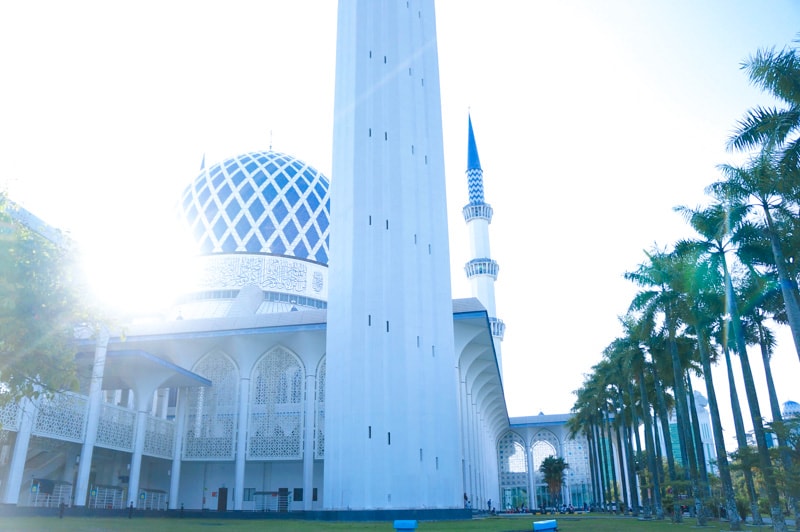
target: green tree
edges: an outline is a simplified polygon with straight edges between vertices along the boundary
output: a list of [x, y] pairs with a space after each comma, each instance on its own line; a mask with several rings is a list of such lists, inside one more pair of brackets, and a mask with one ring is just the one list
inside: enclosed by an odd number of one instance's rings
[[74, 252], [64, 240], [55, 242], [32, 230], [18, 221], [20, 210], [0, 193], [0, 406], [27, 396], [31, 398], [64, 390], [74, 390], [77, 385], [75, 361], [74, 327], [85, 318], [83, 314]]
[[560, 496], [563, 483], [565, 470], [569, 468], [569, 464], [561, 457], [556, 457], [551, 455], [545, 458], [540, 465], [539, 472], [542, 473], [544, 480], [548, 487], [553, 503], [558, 504], [561, 498]]

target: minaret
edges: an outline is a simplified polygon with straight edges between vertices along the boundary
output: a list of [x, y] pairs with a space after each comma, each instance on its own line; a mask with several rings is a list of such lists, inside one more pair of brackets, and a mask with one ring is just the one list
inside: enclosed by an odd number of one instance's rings
[[494, 286], [499, 270], [499, 265], [491, 258], [488, 226], [491, 222], [494, 210], [484, 199], [483, 171], [481, 167], [470, 115], [468, 121], [468, 157], [466, 174], [468, 186], [469, 202], [463, 209], [463, 215], [467, 224], [470, 242], [471, 260], [465, 264], [465, 270], [471, 285], [471, 292], [486, 308], [491, 326], [498, 366], [502, 377], [502, 363], [501, 348], [505, 327], [504, 322], [496, 317], [495, 294]]
[[457, 377], [451, 292], [437, 45], [433, 0], [339, 0], [333, 152], [331, 183], [331, 220], [327, 328], [323, 507], [327, 509], [376, 509], [463, 508]]

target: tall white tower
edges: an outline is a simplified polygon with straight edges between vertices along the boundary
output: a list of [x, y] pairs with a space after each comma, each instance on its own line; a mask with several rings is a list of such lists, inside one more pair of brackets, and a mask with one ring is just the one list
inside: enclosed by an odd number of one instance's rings
[[491, 258], [488, 226], [492, 221], [493, 211], [492, 206], [484, 201], [484, 192], [483, 171], [480, 163], [470, 115], [468, 119], [468, 158], [466, 174], [468, 186], [469, 202], [462, 210], [468, 228], [471, 256], [470, 261], [466, 263], [465, 270], [471, 286], [471, 292], [486, 308], [492, 330], [493, 341], [499, 369], [502, 378], [501, 343], [503, 339], [505, 328], [504, 322], [496, 317], [495, 292], [494, 286], [499, 270], [499, 264]]
[[461, 508], [463, 504], [456, 359], [454, 346], [436, 28], [433, 0], [339, 0], [332, 176], [325, 416], [324, 508], [333, 509]]

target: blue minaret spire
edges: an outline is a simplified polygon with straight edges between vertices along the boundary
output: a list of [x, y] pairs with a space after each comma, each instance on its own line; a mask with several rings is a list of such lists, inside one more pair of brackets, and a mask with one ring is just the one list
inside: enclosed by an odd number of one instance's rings
[[471, 205], [484, 204], [483, 173], [481, 166], [471, 120], [471, 115], [468, 118], [468, 151], [467, 172], [469, 195], [469, 201]]
[[474, 134], [471, 116], [468, 116], [468, 152], [466, 173], [468, 186], [469, 203], [463, 208], [463, 214], [467, 224], [472, 258], [465, 266], [465, 271], [470, 282], [472, 295], [478, 299], [486, 309], [491, 326], [498, 366], [502, 374], [501, 342], [503, 338], [505, 326], [503, 322], [496, 317], [494, 284], [499, 271], [499, 265], [491, 258], [488, 226], [491, 222], [494, 209], [484, 200], [484, 186], [483, 175]]

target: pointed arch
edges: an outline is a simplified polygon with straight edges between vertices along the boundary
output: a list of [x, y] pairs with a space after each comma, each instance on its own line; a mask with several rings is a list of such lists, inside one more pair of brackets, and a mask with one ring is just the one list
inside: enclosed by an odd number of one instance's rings
[[514, 508], [527, 504], [528, 498], [528, 463], [527, 450], [524, 438], [514, 431], [507, 431], [498, 441], [497, 447], [499, 478], [502, 508]]
[[550, 456], [559, 457], [561, 454], [559, 450], [561, 446], [559, 440], [555, 434], [549, 430], [544, 429], [538, 432], [534, 435], [531, 442], [533, 469], [534, 473], [538, 472], [539, 467], [544, 459]]
[[235, 456], [235, 442], [237, 423], [239, 388], [239, 371], [234, 361], [223, 351], [212, 351], [201, 358], [193, 367], [193, 372], [208, 378], [212, 383], [211, 387], [196, 387], [188, 389], [186, 418], [184, 433], [183, 460], [233, 460]]
[[304, 366], [300, 358], [286, 347], [276, 346], [264, 354], [255, 364], [251, 375], [250, 412], [248, 435], [247, 458], [255, 460], [289, 460], [302, 459], [303, 445], [303, 432], [305, 376]]

